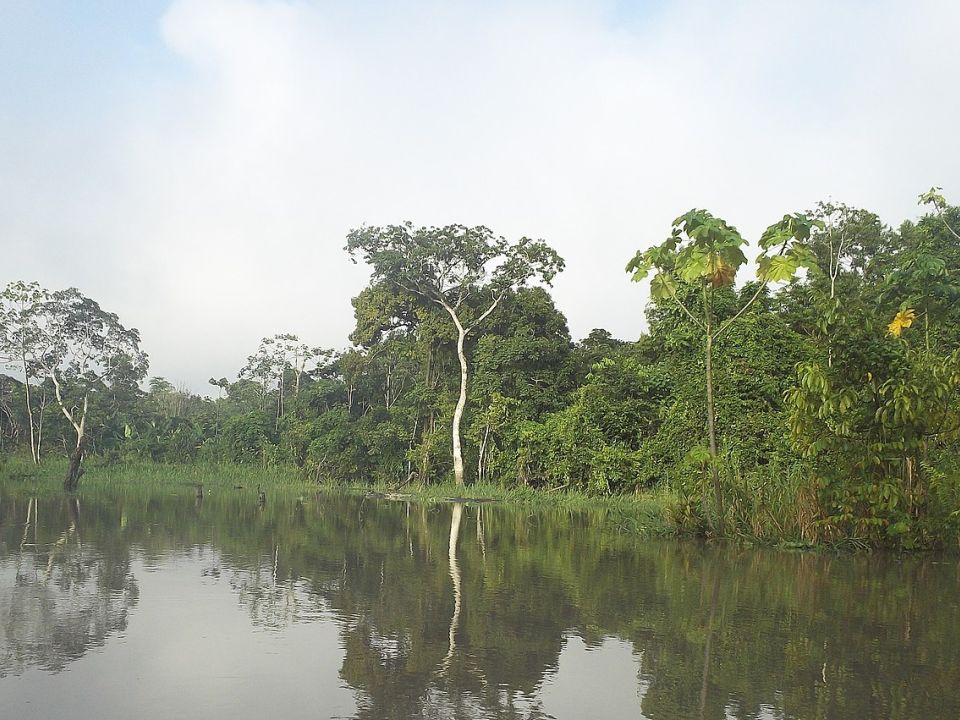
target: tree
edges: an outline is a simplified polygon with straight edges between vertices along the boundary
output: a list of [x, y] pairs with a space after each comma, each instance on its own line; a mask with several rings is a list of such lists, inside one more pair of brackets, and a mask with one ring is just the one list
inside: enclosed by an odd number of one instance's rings
[[560, 256], [542, 241], [523, 237], [513, 245], [484, 226], [470, 227], [459, 225], [415, 228], [410, 222], [400, 225], [354, 229], [348, 235], [346, 248], [354, 262], [359, 257], [373, 268], [372, 286], [382, 282], [394, 291], [407, 293], [441, 307], [449, 316], [457, 332], [456, 348], [460, 367], [460, 383], [459, 394], [452, 421], [452, 447], [455, 479], [458, 485], [464, 485], [464, 467], [460, 428], [467, 402], [468, 370], [465, 342], [497, 307], [506, 292], [517, 289], [536, 279], [549, 284], [564, 265]]
[[218, 379], [212, 377], [208, 379], [208, 384], [218, 388], [218, 399], [223, 399], [223, 393], [226, 391], [230, 384], [229, 380], [225, 376]]
[[919, 195], [919, 204], [924, 205], [932, 205], [937, 215], [945, 228], [958, 240], [960, 240], [960, 234], [954, 226], [948, 219], [947, 214], [950, 209], [945, 198], [941, 193], [942, 188], [938, 187], [933, 187], [928, 191]]
[[329, 355], [329, 351], [323, 351], [319, 348], [312, 348], [300, 342], [298, 336], [291, 334], [279, 334], [263, 338], [256, 353], [248, 358], [247, 364], [240, 372], [240, 377], [254, 379], [261, 384], [261, 410], [265, 409], [265, 403], [271, 384], [275, 383], [278, 391], [276, 421], [277, 427], [284, 413], [285, 403], [285, 374], [289, 369], [294, 375], [294, 395], [298, 397], [302, 378], [306, 371], [306, 365], [310, 360]]
[[37, 342], [33, 320], [40, 304], [48, 300], [50, 294], [35, 282], [29, 283], [18, 281], [9, 283], [0, 295], [0, 361], [22, 373], [24, 380], [23, 385], [29, 430], [31, 456], [35, 464], [40, 464], [43, 424], [43, 401], [37, 421], [34, 416], [34, 405], [32, 399], [31, 379], [35, 377], [36, 361], [34, 354]]
[[925, 216], [916, 224], [905, 222], [900, 227], [900, 247], [882, 284], [885, 289], [883, 301], [891, 301], [901, 309], [911, 308], [918, 311], [917, 320], [923, 320], [927, 350], [931, 351], [931, 340], [935, 348], [943, 349], [956, 347], [960, 338], [957, 331], [960, 327], [960, 281], [956, 275], [960, 264], [960, 208], [948, 206], [937, 188], [933, 188], [919, 197], [921, 204], [933, 205], [935, 214]]
[[[862, 277], [848, 275], [838, 289], [838, 296], [829, 321], [834, 336], [816, 336], [829, 352], [798, 365], [796, 382], [786, 395], [792, 440], [813, 472], [824, 514], [820, 524], [826, 532], [847, 537], [864, 537], [875, 543], [894, 542], [904, 547], [932, 544], [956, 527], [956, 484], [949, 471], [944, 472], [944, 458], [955, 457], [960, 419], [956, 412], [960, 381], [960, 358], [957, 348], [957, 303], [960, 287], [954, 272], [960, 255], [948, 221], [958, 213], [934, 197], [936, 212], [915, 223], [903, 222], [898, 232], [886, 231], [884, 242], [874, 245], [876, 251], [862, 266], [869, 269]], [[878, 234], [867, 225], [848, 226], [847, 236], [863, 246], [862, 237], [875, 238]]]
[[91, 398], [110, 385], [122, 375], [128, 380], [131, 375], [139, 380], [145, 376], [148, 366], [147, 355], [139, 349], [140, 338], [137, 330], [124, 328], [115, 314], [105, 311], [94, 301], [72, 288], [51, 293], [34, 307], [30, 319], [31, 354], [36, 376], [49, 380], [53, 383], [57, 405], [77, 436], [64, 481], [64, 489], [74, 491], [79, 480], [88, 432], [87, 423]]
[[[796, 447], [809, 461], [823, 483], [824, 527], [851, 537], [865, 537], [876, 543], [895, 541], [906, 547], [935, 543], [935, 528], [945, 532], [957, 527], [956, 483], [936, 467], [930, 456], [930, 447], [945, 443], [953, 456], [960, 433], [960, 349], [940, 356], [929, 351], [926, 342], [910, 342], [913, 311], [899, 311], [888, 325], [885, 343], [891, 346], [889, 360], [879, 364], [859, 363], [853, 369], [835, 362], [830, 368], [815, 362], [799, 364], [797, 384], [787, 392], [790, 429]], [[879, 322], [873, 329], [880, 339]]]
[[[761, 296], [769, 283], [791, 280], [800, 267], [814, 267], [813, 256], [804, 243], [819, 222], [801, 214], [785, 215], [781, 221], [768, 227], [759, 240], [761, 252], [757, 262], [758, 287], [734, 315], [719, 324], [715, 323], [714, 302], [715, 290], [733, 285], [738, 270], [748, 261], [742, 249], [747, 242], [734, 227], [704, 210], [694, 209], [674, 220], [670, 237], [661, 244], [637, 253], [626, 267], [634, 282], [643, 282], [653, 270], [651, 293], [654, 299], [673, 301], [703, 336], [705, 369], [708, 445], [717, 515], [721, 522], [724, 515], [723, 496], [719, 478], [713, 367], [713, 345]], [[699, 294], [699, 309], [695, 303]]]
[[851, 272], [862, 276], [874, 271], [872, 260], [883, 250], [888, 235], [876, 214], [841, 203], [821, 202], [816, 205], [813, 217], [823, 223], [814, 227], [808, 245], [819, 268], [823, 270], [811, 285], [813, 303], [818, 307], [816, 333], [827, 338], [827, 365], [832, 365], [834, 353], [833, 337], [839, 330], [842, 305], [850, 299], [841, 296], [838, 282]]

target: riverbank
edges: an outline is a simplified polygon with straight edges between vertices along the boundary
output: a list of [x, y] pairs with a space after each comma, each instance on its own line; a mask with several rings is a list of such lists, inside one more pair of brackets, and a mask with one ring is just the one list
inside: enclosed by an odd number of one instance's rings
[[[763, 492], [770, 482], [747, 482], [732, 487], [725, 532], [717, 533], [704, 524], [696, 507], [667, 488], [655, 488], [638, 494], [594, 495], [567, 488], [540, 489], [527, 486], [505, 486], [493, 483], [475, 484], [460, 487], [451, 482], [423, 485], [318, 483], [294, 466], [252, 466], [224, 463], [168, 464], [145, 461], [109, 461], [95, 456], [85, 461], [86, 469], [76, 494], [121, 493], [149, 491], [160, 494], [215, 493], [248, 493], [255, 498], [260, 488], [270, 496], [299, 497], [314, 493], [364, 495], [384, 501], [399, 500], [431, 504], [459, 501], [470, 502], [494, 501], [535, 511], [560, 510], [575, 513], [601, 513], [604, 523], [621, 532], [640, 537], [684, 536], [721, 538], [742, 545], [759, 545], [800, 550], [860, 552], [883, 548], [901, 551], [934, 550], [960, 551], [960, 538], [910, 545], [869, 541], [867, 537], [817, 532], [818, 516], [800, 479], [789, 475], [779, 484], [779, 493]], [[0, 489], [36, 498], [62, 495], [62, 484], [67, 458], [49, 457], [37, 468], [26, 455], [0, 457]]]
[[[77, 493], [120, 492], [132, 487], [175, 493], [196, 492], [199, 486], [205, 493], [231, 490], [256, 492], [259, 487], [268, 493], [301, 494], [313, 492], [359, 494], [389, 500], [410, 500], [424, 503], [493, 501], [532, 509], [563, 509], [572, 512], [603, 511], [609, 523], [626, 533], [652, 537], [678, 534], [678, 529], [673, 521], [676, 498], [664, 489], [641, 494], [596, 496], [568, 489], [542, 490], [529, 487], [506, 487], [492, 483], [474, 484], [461, 487], [451, 482], [431, 485], [408, 484], [402, 487], [380, 484], [361, 485], [357, 484], [319, 483], [307, 478], [295, 467], [263, 467], [213, 463], [176, 465], [140, 461], [111, 463], [98, 458], [90, 458]], [[47, 458], [40, 467], [33, 465], [27, 457], [14, 456], [6, 458], [0, 468], [0, 486], [19, 493], [45, 497], [62, 493], [62, 483], [66, 468], [66, 458]]]

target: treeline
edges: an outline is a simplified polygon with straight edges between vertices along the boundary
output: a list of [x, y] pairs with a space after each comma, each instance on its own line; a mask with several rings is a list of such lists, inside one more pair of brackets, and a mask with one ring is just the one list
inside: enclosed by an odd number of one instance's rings
[[575, 343], [547, 288], [564, 263], [545, 243], [524, 238], [512, 244], [481, 227], [418, 228], [408, 225], [356, 229], [348, 237], [347, 252], [373, 269], [370, 285], [353, 300], [356, 322], [349, 349], [339, 352], [315, 348], [291, 334], [265, 338], [233, 380], [211, 378], [216, 398], [201, 397], [157, 377], [150, 378], [137, 333], [75, 290], [50, 292], [34, 284], [10, 283], [3, 295], [0, 352], [12, 372], [0, 380], [0, 438], [4, 453], [18, 447], [41, 463], [46, 452], [71, 455], [66, 485], [74, 488], [87, 452], [118, 462], [135, 457], [173, 463], [208, 461], [295, 466], [316, 481], [379, 482], [396, 487], [454, 479], [611, 493], [660, 488], [670, 495], [677, 522], [690, 530], [812, 542], [835, 540], [914, 547], [957, 543], [960, 533], [960, 214], [934, 189], [920, 197], [931, 213], [892, 229], [868, 211], [826, 202], [773, 224], [755, 243], [760, 254], [756, 279], [738, 286], [733, 282], [751, 247], [734, 227], [702, 210], [678, 217], [667, 241], [637, 254], [627, 269], [639, 281], [651, 283], [647, 333], [634, 342], [619, 340], [600, 328]]

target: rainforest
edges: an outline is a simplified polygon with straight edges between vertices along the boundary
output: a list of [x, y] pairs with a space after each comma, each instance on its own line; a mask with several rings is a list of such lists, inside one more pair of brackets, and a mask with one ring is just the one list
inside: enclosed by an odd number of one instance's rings
[[148, 346], [122, 308], [105, 308], [78, 288], [47, 288], [24, 279], [7, 282], [0, 305], [0, 476], [8, 485], [62, 487], [70, 493], [102, 476], [133, 484], [158, 471], [202, 487], [205, 476], [227, 475], [267, 493], [274, 482], [395, 492], [534, 496], [648, 503], [664, 532], [803, 546], [958, 548], [960, 527], [960, 214], [935, 187], [920, 196], [921, 215], [892, 228], [867, 210], [828, 201], [776, 221], [758, 238], [743, 237], [734, 225], [704, 210], [690, 210], [665, 229], [662, 244], [638, 237], [638, 255], [623, 262], [637, 284], [636, 314], [645, 313], [647, 331], [638, 338], [618, 338], [600, 327], [575, 340], [549, 289], [565, 262], [545, 240], [503, 238], [487, 227], [394, 225], [353, 229], [344, 251], [371, 270], [369, 285], [352, 300], [356, 324], [346, 349], [316, 348], [306, 336], [284, 331], [263, 339], [238, 361], [236, 377], [213, 377], [203, 394], [149, 374]]

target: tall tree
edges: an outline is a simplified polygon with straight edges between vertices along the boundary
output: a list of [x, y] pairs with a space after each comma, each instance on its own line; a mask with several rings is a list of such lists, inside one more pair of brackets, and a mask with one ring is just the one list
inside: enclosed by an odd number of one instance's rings
[[76, 434], [76, 443], [69, 462], [64, 484], [65, 490], [74, 490], [79, 480], [88, 434], [87, 424], [92, 397], [119, 378], [121, 373], [127, 380], [131, 374], [139, 380], [145, 376], [148, 365], [147, 356], [139, 347], [140, 338], [137, 330], [124, 328], [116, 314], [106, 312], [94, 301], [71, 288], [50, 293], [44, 301], [37, 304], [30, 318], [32, 350], [37, 376], [52, 381], [57, 404]]
[[294, 395], [298, 397], [303, 376], [310, 361], [330, 354], [318, 348], [312, 348], [301, 342], [297, 336], [292, 334], [279, 334], [263, 338], [256, 353], [248, 358], [247, 364], [240, 372], [240, 377], [257, 380], [261, 387], [261, 410], [265, 409], [265, 402], [271, 388], [271, 384], [275, 383], [278, 392], [276, 422], [278, 427], [285, 408], [285, 376], [288, 370], [293, 373]]
[[[715, 322], [714, 291], [733, 284], [738, 270], [748, 261], [742, 249], [747, 243], [736, 228], [704, 210], [694, 209], [674, 220], [670, 237], [661, 244], [637, 253], [626, 267], [635, 282], [643, 282], [653, 270], [650, 294], [656, 299], [674, 301], [689, 321], [702, 333], [704, 346], [708, 448], [718, 520], [722, 522], [724, 514], [723, 495], [719, 478], [713, 367], [714, 344], [761, 296], [769, 283], [792, 279], [801, 266], [813, 267], [813, 256], [803, 243], [809, 239], [811, 230], [820, 222], [801, 214], [785, 215], [781, 221], [768, 227], [759, 240], [761, 252], [757, 262], [758, 287], [733, 316], [720, 323]], [[691, 301], [700, 296], [699, 308]], [[681, 297], [681, 284], [687, 286]]]
[[958, 240], [960, 240], [960, 232], [955, 224], [951, 222], [948, 216], [950, 208], [945, 198], [941, 193], [942, 188], [938, 187], [933, 187], [928, 191], [919, 195], [919, 204], [932, 206], [937, 216], [949, 232]]
[[851, 299], [842, 295], [838, 282], [843, 281], [845, 275], [855, 273], [862, 277], [876, 272], [874, 258], [885, 249], [885, 241], [889, 241], [889, 235], [876, 215], [865, 210], [830, 201], [818, 203], [813, 213], [813, 217], [823, 223], [812, 230], [808, 245], [822, 271], [815, 276], [809, 286], [813, 300], [818, 309], [815, 331], [817, 335], [825, 337], [827, 344], [827, 363], [832, 366], [834, 353], [833, 336], [838, 333], [844, 303]]
[[31, 381], [36, 375], [36, 353], [37, 341], [34, 319], [41, 304], [49, 299], [49, 293], [34, 282], [15, 281], [8, 284], [0, 295], [0, 361], [22, 373], [24, 381], [23, 385], [29, 430], [31, 456], [35, 464], [40, 464], [43, 418], [41, 407], [39, 421], [35, 420]]
[[449, 316], [457, 332], [457, 354], [460, 366], [460, 383], [459, 394], [452, 421], [452, 447], [455, 479], [458, 485], [464, 485], [464, 467], [460, 427], [466, 405], [469, 369], [465, 348], [466, 339], [478, 330], [498, 305], [506, 292], [520, 288], [532, 281], [550, 282], [564, 266], [561, 257], [543, 241], [523, 238], [513, 244], [482, 226], [449, 225], [444, 227], [414, 227], [410, 222], [400, 225], [354, 229], [348, 235], [346, 249], [355, 261], [359, 257], [373, 268], [372, 285], [383, 283], [398, 292], [405, 292], [441, 307]]

